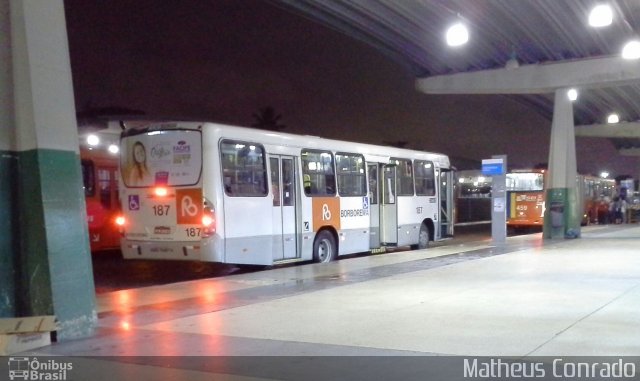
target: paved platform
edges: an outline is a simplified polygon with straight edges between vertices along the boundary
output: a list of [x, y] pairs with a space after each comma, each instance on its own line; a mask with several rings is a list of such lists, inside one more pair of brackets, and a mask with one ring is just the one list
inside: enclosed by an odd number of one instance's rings
[[[493, 247], [489, 241], [470, 242], [459, 245], [444, 245], [417, 251], [403, 251], [344, 259], [328, 264], [311, 264], [271, 269], [266, 271], [102, 294], [98, 296], [99, 326], [95, 337], [55, 344], [29, 354], [35, 355], [92, 356], [417, 356], [429, 355], [484, 356], [640, 356], [640, 225], [591, 226], [583, 229], [583, 238], [573, 240], [543, 241], [540, 234], [510, 237], [504, 247]], [[183, 371], [199, 372], [204, 370], [182, 364]]]

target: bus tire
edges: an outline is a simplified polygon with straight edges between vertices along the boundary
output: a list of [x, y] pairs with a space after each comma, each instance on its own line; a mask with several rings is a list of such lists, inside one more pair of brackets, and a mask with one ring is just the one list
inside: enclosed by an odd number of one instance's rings
[[427, 249], [429, 246], [429, 242], [430, 234], [429, 229], [425, 223], [422, 223], [420, 229], [418, 243], [414, 245], [411, 246], [412, 249]]
[[330, 231], [326, 230], [321, 230], [317, 235], [314, 241], [313, 248], [313, 257], [316, 262], [321, 263], [327, 263], [333, 261], [337, 256], [337, 248], [334, 236]]

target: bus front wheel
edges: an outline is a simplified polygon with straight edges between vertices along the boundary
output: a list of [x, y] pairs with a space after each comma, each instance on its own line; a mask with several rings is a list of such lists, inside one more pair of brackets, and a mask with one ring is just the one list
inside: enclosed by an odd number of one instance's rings
[[337, 254], [337, 250], [335, 240], [333, 235], [328, 230], [323, 230], [318, 233], [314, 242], [313, 251], [313, 256], [315, 261], [321, 263], [326, 263], [330, 262], [336, 258]]

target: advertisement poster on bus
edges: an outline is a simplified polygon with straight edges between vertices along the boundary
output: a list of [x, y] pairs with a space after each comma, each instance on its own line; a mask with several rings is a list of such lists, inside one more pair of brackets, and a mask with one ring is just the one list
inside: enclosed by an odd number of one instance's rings
[[145, 187], [159, 185], [175, 186], [188, 185], [195, 185], [199, 181], [202, 163], [201, 134], [197, 131], [175, 130], [177, 131], [164, 131], [160, 134], [149, 133], [130, 136], [123, 138], [121, 142], [121, 161], [122, 177], [126, 186], [131, 187]]
[[544, 199], [544, 194], [541, 192], [510, 192], [509, 217], [509, 223], [514, 224], [531, 225], [542, 224], [544, 215], [545, 204]]

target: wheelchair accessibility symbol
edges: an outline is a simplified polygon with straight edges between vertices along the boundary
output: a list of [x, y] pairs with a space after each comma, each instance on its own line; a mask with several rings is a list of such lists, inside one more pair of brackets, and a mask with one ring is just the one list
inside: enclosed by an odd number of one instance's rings
[[129, 195], [128, 198], [128, 202], [129, 210], [135, 211], [140, 210], [140, 206], [139, 197], [138, 195]]

